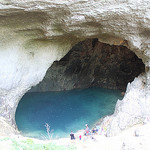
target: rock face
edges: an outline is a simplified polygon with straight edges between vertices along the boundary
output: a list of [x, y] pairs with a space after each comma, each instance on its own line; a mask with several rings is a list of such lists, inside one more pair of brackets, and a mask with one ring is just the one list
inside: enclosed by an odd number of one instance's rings
[[[0, 136], [11, 136], [13, 134], [19, 135], [19, 132], [13, 128], [13, 127], [8, 124], [4, 118], [0, 117]], [[2, 148], [2, 147], [1, 146], [1, 148]]]
[[44, 78], [41, 83], [31, 89], [32, 92], [39, 91], [39, 92], [44, 91], [54, 91], [69, 90], [77, 88], [100, 87], [111, 89], [117, 89], [125, 91], [128, 82], [132, 82], [135, 77], [136, 77], [146, 69], [143, 63], [134, 53], [124, 46], [113, 46], [99, 42], [98, 39], [89, 39], [75, 45], [69, 52], [66, 56], [65, 56], [59, 61], [54, 62], [52, 66], [48, 70]]
[[150, 112], [149, 113], [150, 101], [148, 100], [149, 96], [149, 87], [145, 84], [147, 84], [147, 77], [145, 74], [141, 74], [138, 78], [135, 78], [133, 82], [128, 84], [125, 96], [124, 95], [123, 101], [118, 100], [118, 102], [117, 102], [114, 114], [111, 116], [111, 120], [109, 120], [107, 135], [110, 136], [116, 135], [116, 134], [125, 129], [138, 123], [143, 123], [145, 117], [149, 116]]
[[26, 0], [22, 1], [18, 0], [1, 0], [0, 5], [0, 77], [0, 116], [5, 118], [9, 124], [15, 126], [15, 112], [19, 101], [24, 94], [33, 86], [37, 85], [44, 77], [47, 70], [52, 64], [54, 61], [59, 60], [70, 50], [73, 45], [88, 38], [98, 38], [99, 41], [113, 45], [122, 45], [126, 46], [136, 54], [144, 62], [146, 69], [145, 73], [140, 76], [127, 86], [127, 90], [124, 98], [122, 102], [118, 101], [114, 115], [112, 118], [108, 131], [109, 135], [114, 135], [118, 132], [134, 124], [146, 114], [150, 114], [150, 101], [149, 103], [150, 95], [149, 91], [150, 89], [150, 72], [149, 68], [150, 64], [150, 15], [150, 5], [149, 0], [137, 0], [136, 2], [133, 0], [76, 0], [77, 1], [67, 0], [60, 1], [52, 0], [51, 1], [45, 0]]

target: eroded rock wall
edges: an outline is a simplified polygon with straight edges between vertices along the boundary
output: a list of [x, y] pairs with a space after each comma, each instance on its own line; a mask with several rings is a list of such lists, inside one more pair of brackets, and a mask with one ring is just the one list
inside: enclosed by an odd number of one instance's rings
[[146, 74], [142, 74], [137, 78], [135, 78], [133, 82], [131, 84], [129, 83], [127, 87], [126, 93], [122, 101], [118, 100], [118, 102], [117, 102], [114, 114], [108, 119], [103, 122], [107, 122], [107, 136], [113, 136], [130, 127], [131, 127], [136, 124], [140, 124], [144, 122], [145, 120], [145, 119], [149, 118], [150, 112], [150, 102], [149, 100], [150, 96], [149, 91], [149, 87], [147, 84], [147, 79]]
[[44, 20], [42, 17], [43, 13], [14, 12], [16, 13], [11, 12], [13, 14], [8, 14], [4, 16], [2, 14], [0, 17], [0, 35], [1, 33], [0, 40], [0, 76], [1, 74], [0, 83], [0, 115], [8, 120], [11, 124], [15, 125], [15, 111], [19, 101], [24, 94], [33, 86], [39, 83], [43, 78], [46, 72], [49, 67], [53, 62], [53, 61], [58, 60], [64, 56], [68, 52], [72, 45], [73, 41], [65, 38], [61, 39], [57, 39], [57, 43], [55, 40], [51, 40], [44, 38], [44, 34], [42, 28], [42, 24]]
[[[149, 0], [80, 0], [75, 0], [77, 1], [67, 0], [60, 1], [52, 0], [26, 0], [22, 1], [18, 0], [2, 0], [0, 3], [0, 74], [0, 115], [6, 119], [9, 124], [15, 124], [15, 111], [19, 101], [23, 95], [33, 86], [39, 83], [43, 78], [47, 70], [55, 60], [58, 60], [62, 58], [74, 44], [88, 38], [97, 38], [101, 41], [106, 43], [118, 45], [125, 45], [134, 52], [135, 52], [138, 57], [142, 59], [146, 67], [146, 73], [132, 82], [130, 88], [128, 88], [128, 92], [133, 94], [131, 98], [126, 92], [124, 100], [117, 106], [118, 110], [114, 118], [115, 126], [111, 125], [111, 132], [116, 127], [120, 130], [120, 124], [125, 123], [127, 124], [124, 128], [128, 126], [128, 121], [123, 119], [124, 115], [119, 115], [126, 113], [131, 114], [134, 109], [130, 109], [130, 113], [128, 109], [119, 109], [120, 106], [126, 105], [130, 105], [131, 108], [135, 108], [137, 112], [140, 112], [137, 117], [141, 117], [145, 114], [143, 112], [143, 107], [135, 107], [135, 103], [139, 100], [140, 106], [145, 106], [149, 110], [149, 105], [145, 105], [149, 102], [150, 97], [149, 93], [150, 85], [150, 73], [149, 69], [150, 65], [150, 38], [149, 40], [150, 32], [150, 5]], [[144, 90], [140, 90], [141, 88], [137, 86], [137, 92], [134, 93], [133, 85], [144, 80], [145, 80]], [[136, 117], [131, 115], [127, 118], [130, 120]], [[125, 103], [127, 98], [130, 103]], [[115, 120], [115, 118], [121, 118], [119, 119]], [[139, 99], [136, 96], [139, 95]]]
[[67, 55], [63, 57], [60, 61], [55, 61], [51, 67], [48, 70], [44, 78], [41, 83], [31, 89], [30, 92], [53, 91], [69, 90], [77, 88], [99, 87], [111, 89], [117, 89], [125, 91], [128, 83], [134, 81], [132, 80], [141, 73], [145, 71], [145, 67], [141, 59], [140, 59], [130, 50], [124, 46], [119, 46], [111, 45], [99, 42], [98, 39], [88, 39], [78, 43], [69, 51]]

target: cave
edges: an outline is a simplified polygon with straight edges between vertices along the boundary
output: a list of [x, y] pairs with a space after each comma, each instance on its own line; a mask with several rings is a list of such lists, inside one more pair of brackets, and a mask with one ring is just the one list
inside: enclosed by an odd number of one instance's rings
[[[30, 118], [31, 125], [29, 130], [28, 127], [24, 127], [24, 130], [21, 126], [27, 122], [28, 124], [27, 118], [23, 120], [24, 123], [19, 125], [18, 122], [23, 122], [17, 118], [22, 118], [21, 114], [24, 115], [29, 113], [25, 109], [28, 108], [33, 110], [34, 114], [38, 116], [38, 112], [40, 108], [41, 103], [35, 108], [31, 108], [28, 103], [35, 100], [32, 99], [39, 99], [36, 97], [41, 97], [36, 103], [43, 99], [45, 93], [47, 98], [44, 103], [45, 109], [48, 104], [48, 99], [51, 99], [50, 103], [56, 104], [55, 108], [51, 108], [51, 113], [56, 109], [59, 114], [62, 113], [60, 108], [67, 109], [67, 108], [62, 106], [61, 102], [70, 97], [75, 100], [67, 105], [71, 108], [75, 107], [80, 108], [75, 102], [80, 98], [85, 100], [81, 103], [86, 103], [86, 100], [88, 101], [90, 105], [96, 104], [92, 108], [92, 110], [96, 109], [97, 112], [99, 112], [98, 108], [102, 109], [104, 107], [108, 106], [108, 107], [101, 116], [100, 114], [101, 112], [97, 114], [96, 118], [87, 121], [90, 122], [83, 121], [81, 124], [89, 123], [92, 126], [99, 119], [104, 117], [104, 116], [113, 114], [117, 100], [122, 99], [124, 94], [126, 91], [127, 84], [130, 83], [143, 72], [145, 72], [145, 66], [142, 61], [142, 60], [137, 57], [135, 53], [134, 53], [125, 46], [121, 45], [110, 45], [105, 43], [99, 42], [97, 38], [92, 39], [87, 39], [76, 44], [63, 58], [58, 61], [55, 61], [52, 65], [48, 70], [43, 80], [36, 86], [31, 88], [31, 89], [22, 99], [19, 103], [16, 113], [16, 123], [21, 131], [28, 133], [25, 135], [30, 136], [30, 132], [37, 126], [36, 130], [40, 129], [38, 122], [33, 122], [34, 118]], [[69, 109], [71, 116], [67, 121], [67, 123], [71, 122], [71, 119], [76, 120], [81, 114], [88, 115], [80, 110], [76, 110], [80, 112], [78, 113], [74, 110], [73, 114]], [[66, 122], [60, 118], [60, 122], [58, 121], [55, 123], [63, 126], [61, 122]], [[42, 129], [45, 130], [44, 123], [48, 122], [46, 119], [43, 123]], [[70, 131], [71, 129], [76, 128], [72, 125], [66, 132]], [[50, 116], [52, 115], [45, 112], [44, 116]], [[107, 95], [107, 99], [102, 96]], [[24, 113], [19, 112], [24, 109]], [[104, 103], [99, 103], [100, 101], [104, 101]], [[97, 105], [101, 105], [101, 107], [96, 107]], [[78, 123], [73, 123], [77, 126], [78, 126]], [[82, 126], [79, 130], [85, 127]], [[57, 114], [53, 114], [55, 116], [57, 117]], [[98, 94], [97, 98], [95, 94]], [[25, 104], [26, 108], [23, 108]], [[32, 136], [36, 138], [36, 135]], [[55, 120], [55, 117], [54, 118], [51, 120]], [[69, 97], [64, 97], [67, 95]], [[63, 114], [65, 115], [69, 112]], [[74, 117], [77, 113], [78, 115]], [[56, 101], [54, 102], [54, 98]], [[40, 135], [36, 133], [38, 136]]]
[[56, 91], [69, 90], [77, 88], [100, 87], [110, 89], [116, 89], [120, 90], [125, 91], [128, 83], [133, 81], [135, 77], [136, 77], [141, 73], [145, 71], [145, 67], [141, 59], [140, 59], [130, 50], [126, 46], [121, 46], [111, 45], [99, 42], [98, 39], [87, 39], [87, 40], [80, 42], [73, 47], [60, 61], [55, 61], [51, 67], [47, 71], [46, 75], [41, 83], [31, 89], [30, 92], [39, 91]]

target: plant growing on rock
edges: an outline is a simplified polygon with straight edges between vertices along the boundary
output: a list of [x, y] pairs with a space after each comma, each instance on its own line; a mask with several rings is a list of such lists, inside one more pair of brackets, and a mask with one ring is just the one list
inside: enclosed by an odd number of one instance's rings
[[52, 133], [54, 131], [50, 129], [50, 125], [47, 123], [45, 123], [46, 131], [47, 131], [48, 139], [51, 140], [53, 135]]

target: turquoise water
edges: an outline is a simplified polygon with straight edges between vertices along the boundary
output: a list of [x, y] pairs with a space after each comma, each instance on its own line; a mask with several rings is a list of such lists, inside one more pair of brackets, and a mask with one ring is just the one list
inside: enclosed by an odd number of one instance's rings
[[26, 93], [23, 97], [18, 106], [16, 113], [16, 121], [18, 128], [22, 133], [25, 136], [33, 137], [41, 139], [47, 138], [47, 134], [46, 129], [44, 125], [47, 123], [50, 125], [52, 132], [53, 138], [69, 137], [70, 131], [76, 132], [77, 131], [85, 128], [86, 123], [91, 126], [99, 119], [104, 116], [112, 114], [114, 110], [116, 103], [118, 99], [122, 99], [120, 92], [115, 90], [108, 90], [100, 88], [91, 88], [87, 89], [56, 92], [44, 92]]

